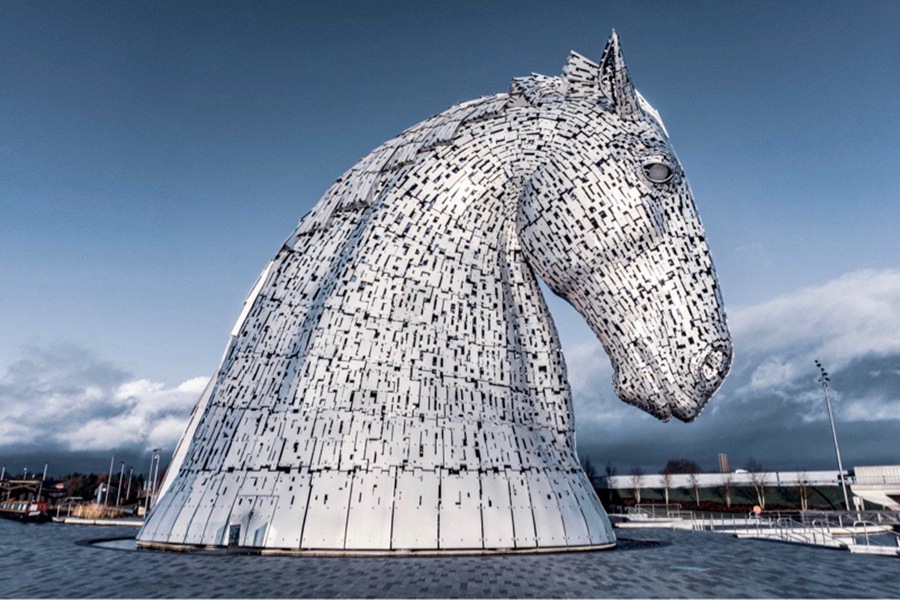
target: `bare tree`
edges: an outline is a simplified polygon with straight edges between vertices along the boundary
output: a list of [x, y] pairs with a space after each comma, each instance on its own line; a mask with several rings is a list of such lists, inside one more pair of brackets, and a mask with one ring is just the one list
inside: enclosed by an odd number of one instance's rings
[[640, 504], [641, 500], [641, 496], [642, 486], [644, 478], [642, 469], [639, 467], [634, 467], [631, 472], [630, 483], [632, 487], [636, 504]]
[[801, 508], [802, 511], [808, 511], [808, 498], [809, 486], [808, 475], [805, 471], [798, 473], [798, 486]]
[[765, 509], [765, 498], [767, 478], [767, 474], [761, 464], [751, 458], [746, 462], [746, 470], [750, 473], [751, 483], [757, 498], [757, 502], [761, 509]]
[[664, 470], [661, 474], [664, 488], [665, 500], [665, 504], [668, 506], [670, 502], [670, 490], [672, 482], [672, 474]]
[[722, 481], [725, 494], [726, 505], [729, 509], [732, 504], [732, 500], [734, 484], [734, 476], [732, 472], [728, 472], [722, 474]]
[[586, 475], [593, 486], [594, 480], [598, 475], [597, 471], [592, 462], [590, 458], [585, 456], [586, 457], [580, 457], [580, 463], [583, 470]]
[[609, 478], [617, 475], [617, 467], [609, 459], [605, 465], [604, 472], [606, 477]]
[[697, 473], [688, 473], [688, 479], [690, 484], [694, 491], [697, 506], [701, 505], [700, 504], [700, 492], [699, 477]]
[[685, 459], [670, 459], [661, 472], [662, 473], [682, 474], [697, 473], [701, 471], [700, 467], [696, 462]]
[[606, 478], [607, 493], [608, 497], [608, 504], [612, 505], [612, 485], [611, 478], [617, 475], [617, 469], [610, 459], [608, 460], [605, 466], [604, 471]]

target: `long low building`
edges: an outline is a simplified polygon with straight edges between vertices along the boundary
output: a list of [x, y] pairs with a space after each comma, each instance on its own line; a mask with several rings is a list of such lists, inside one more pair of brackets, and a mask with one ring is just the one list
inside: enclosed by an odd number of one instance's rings
[[856, 467], [854, 471], [855, 476], [851, 486], [852, 492], [867, 501], [879, 504], [893, 510], [900, 510], [900, 466], [869, 466], [867, 467]]
[[[735, 472], [721, 473], [672, 474], [668, 484], [668, 488], [686, 488], [694, 486], [694, 477], [698, 487], [721, 487], [726, 484], [737, 486], [749, 486], [762, 481], [766, 486], [797, 486], [803, 482], [811, 486], [840, 485], [839, 470], [821, 471], [795, 471], [749, 472], [739, 470]], [[666, 487], [663, 474], [629, 474], [597, 478], [599, 487], [607, 489], [660, 489]], [[850, 484], [850, 476], [845, 471], [845, 478]]]
[[[816, 471], [787, 471], [753, 472], [739, 471], [723, 473], [673, 474], [669, 476], [668, 486], [662, 474], [631, 474], [594, 478], [598, 488], [618, 490], [678, 488], [713, 488], [728, 485], [736, 487], [757, 485], [761, 483], [767, 487], [796, 487], [804, 483], [809, 486], [840, 486], [840, 474], [838, 470]], [[871, 466], [857, 467], [843, 475], [853, 495], [891, 510], [900, 510], [900, 465], [890, 466]]]

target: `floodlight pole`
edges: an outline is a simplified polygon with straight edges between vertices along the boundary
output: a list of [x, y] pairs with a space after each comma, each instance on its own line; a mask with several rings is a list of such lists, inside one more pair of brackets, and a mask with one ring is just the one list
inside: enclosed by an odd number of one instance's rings
[[149, 509], [150, 497], [149, 488], [149, 484], [151, 480], [152, 475], [153, 463], [153, 459], [155, 454], [155, 450], [154, 450], [150, 460], [150, 465], [148, 474], [144, 481], [143, 485], [145, 494], [144, 505], [145, 503], [145, 519]]
[[153, 476], [154, 466], [156, 463], [157, 465], [159, 448], [157, 448], [152, 450], [149, 473], [148, 478], [145, 482], [144, 486], [146, 495], [145, 498], [145, 519], [149, 514], [151, 507], [151, 503], [155, 488], [155, 480]]
[[125, 498], [126, 502], [127, 503], [130, 497], [130, 492], [132, 483], [133, 467], [134, 466], [131, 466], [129, 472], [128, 484]]
[[48, 466], [47, 462], [45, 464], [42, 477], [38, 490], [37, 494], [36, 501], [40, 501], [40, 499], [42, 492], [43, 485], [46, 477]]
[[157, 498], [157, 494], [158, 476], [160, 456], [158, 449], [154, 455], [154, 460], [153, 479], [151, 489], [151, 510], [155, 507]]
[[820, 372], [820, 376], [819, 381], [823, 387], [832, 433], [839, 470], [839, 474], [846, 510], [851, 511], [846, 484], [838, 442], [828, 388], [828, 384], [830, 380], [827, 373], [818, 359], [814, 361]]
[[117, 494], [116, 506], [120, 505], [122, 485], [124, 476], [124, 469], [125, 465], [122, 461], [121, 465], [119, 481], [118, 485]]
[[113, 475], [114, 466], [114, 462], [116, 455], [114, 454], [111, 459], [108, 478], [107, 485], [106, 495], [104, 501], [104, 505], [107, 506], [109, 505], [109, 499], [111, 488], [111, 483]]

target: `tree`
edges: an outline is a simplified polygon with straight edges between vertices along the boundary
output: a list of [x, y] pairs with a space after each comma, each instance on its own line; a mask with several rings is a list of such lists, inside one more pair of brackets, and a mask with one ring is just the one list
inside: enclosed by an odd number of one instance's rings
[[77, 497], [82, 496], [82, 489], [84, 488], [86, 481], [83, 475], [77, 473], [67, 478], [66, 485], [68, 496]]
[[692, 461], [685, 459], [670, 459], [661, 472], [661, 474], [683, 474], [700, 473], [701, 470], [698, 464]]
[[580, 463], [583, 470], [588, 479], [591, 483], [593, 487], [594, 480], [598, 475], [597, 471], [589, 457], [580, 457]]
[[686, 459], [670, 459], [660, 473], [679, 474], [701, 473], [701, 469], [696, 462]]
[[757, 498], [757, 502], [761, 509], [765, 509], [765, 491], [767, 480], [767, 474], [761, 464], [751, 458], [746, 462], [746, 470], [750, 473], [751, 483]]
[[723, 486], [725, 493], [726, 506], [730, 508], [732, 504], [732, 498], [734, 483], [734, 474], [729, 472], [722, 475]]
[[809, 486], [808, 475], [805, 471], [798, 474], [798, 489], [800, 498], [801, 510], [806, 512], [808, 509], [808, 496]]
[[694, 491], [697, 506], [700, 507], [700, 491], [699, 478], [697, 473], [690, 473], [688, 478], [690, 483]]
[[607, 480], [606, 487], [607, 485], [608, 504], [611, 505], [612, 503], [612, 485], [611, 478], [617, 475], [617, 469], [610, 459], [608, 460], [605, 466], [604, 471]]
[[670, 502], [670, 491], [672, 480], [672, 474], [668, 472], [663, 471], [661, 474], [664, 487], [665, 500], [665, 504], [668, 506]]
[[641, 503], [641, 490], [643, 482], [643, 472], [640, 467], [634, 467], [631, 472], [630, 482], [633, 491], [636, 505]]

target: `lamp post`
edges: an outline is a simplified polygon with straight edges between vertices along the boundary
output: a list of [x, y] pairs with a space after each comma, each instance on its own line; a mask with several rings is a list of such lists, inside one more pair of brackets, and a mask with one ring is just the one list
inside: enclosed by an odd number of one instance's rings
[[42, 477], [38, 490], [37, 494], [36, 501], [40, 501], [40, 499], [42, 492], [43, 485], [46, 477], [48, 466], [47, 462], [45, 464]]
[[149, 472], [147, 480], [144, 485], [146, 494], [145, 499], [145, 518], [149, 513], [151, 500], [153, 493], [153, 489], [155, 486], [155, 482], [153, 478], [153, 471], [154, 465], [157, 459], [157, 452], [161, 449], [157, 448], [152, 450]]
[[114, 465], [114, 461], [117, 455], [113, 455], [111, 459], [107, 484], [106, 495], [104, 501], [104, 505], [107, 506], [109, 505], [109, 499], [111, 488], [111, 484], [113, 473]]
[[128, 484], [125, 498], [126, 504], [127, 504], [130, 498], [130, 493], [132, 481], [133, 471], [133, 467], [130, 467], [129, 472]]
[[121, 464], [119, 481], [118, 485], [117, 494], [116, 506], [120, 506], [122, 486], [124, 475], [124, 469], [125, 465], [123, 461]]
[[825, 397], [833, 438], [836, 455], [839, 469], [839, 473], [846, 510], [851, 510], [849, 502], [844, 474], [833, 415], [828, 390], [828, 386], [830, 380], [820, 361], [816, 358], [815, 363], [820, 372], [820, 377], [818, 380], [822, 385]]
[[153, 469], [153, 479], [151, 489], [151, 510], [155, 507], [158, 481], [159, 461], [160, 460], [159, 449], [157, 449], [154, 454], [153, 461], [154, 468]]

